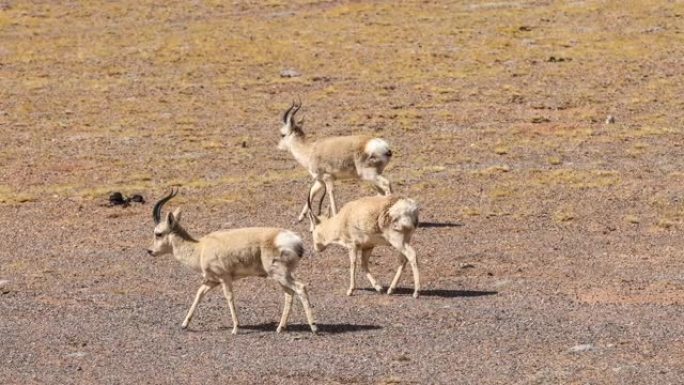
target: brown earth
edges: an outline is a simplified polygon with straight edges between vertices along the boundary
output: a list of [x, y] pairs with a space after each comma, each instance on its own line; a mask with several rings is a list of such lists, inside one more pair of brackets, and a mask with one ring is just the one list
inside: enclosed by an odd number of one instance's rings
[[[676, 384], [684, 382], [684, 144], [684, 4], [680, 1], [552, 1], [444, 2], [268, 1], [260, 2], [162, 1], [3, 1], [0, 9], [0, 384], [165, 384], [170, 383], [399, 384], [410, 383], [517, 384]], [[362, 289], [352, 297], [345, 296], [348, 263], [345, 251], [334, 247], [319, 255], [308, 250], [296, 275], [308, 284], [321, 334], [308, 333], [301, 306], [296, 304], [288, 333], [275, 334], [283, 296], [275, 283], [258, 279], [241, 280], [235, 287], [243, 333], [231, 337], [229, 312], [219, 289], [209, 294], [187, 332], [179, 328], [201, 278], [169, 257], [152, 258], [143, 253], [152, 241], [151, 203], [176, 185], [182, 192], [169, 206], [183, 206], [185, 226], [197, 236], [221, 228], [263, 225], [293, 228], [311, 245], [306, 223], [292, 225], [310, 183], [304, 170], [286, 153], [276, 150], [280, 115], [295, 96], [304, 101], [305, 130], [313, 137], [370, 132], [390, 140], [395, 156], [386, 172], [397, 192], [420, 200], [422, 225], [414, 236], [425, 290], [417, 301], [411, 298], [411, 275], [405, 274], [398, 295], [389, 296]], [[380, 250], [371, 263], [374, 271], [386, 286], [396, 265], [391, 250]], [[142, 193], [151, 202], [126, 208], [105, 206], [110, 192]], [[340, 202], [373, 192], [368, 184], [339, 183]], [[284, 70], [294, 70], [302, 76], [280, 77]]]

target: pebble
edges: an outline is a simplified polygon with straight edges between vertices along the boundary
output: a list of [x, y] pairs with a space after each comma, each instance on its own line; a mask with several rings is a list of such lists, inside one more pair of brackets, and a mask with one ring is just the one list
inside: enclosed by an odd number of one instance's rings
[[88, 354], [85, 352], [80, 351], [78, 352], [77, 352], [66, 354], [66, 357], [79, 358], [85, 357]]
[[581, 344], [571, 347], [570, 350], [572, 352], [584, 352], [594, 350], [594, 345], [592, 344]]
[[301, 73], [295, 70], [291, 69], [285, 69], [280, 72], [280, 76], [286, 78], [298, 77], [301, 76]]

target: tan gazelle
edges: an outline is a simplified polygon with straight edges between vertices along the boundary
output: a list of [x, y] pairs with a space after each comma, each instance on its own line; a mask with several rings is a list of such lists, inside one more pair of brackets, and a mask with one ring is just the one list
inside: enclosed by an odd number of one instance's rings
[[222, 287], [230, 309], [233, 325], [232, 335], [237, 333], [239, 324], [234, 303], [232, 282], [243, 278], [253, 276], [273, 279], [279, 283], [285, 293], [285, 304], [277, 332], [281, 332], [286, 327], [293, 300], [293, 294], [296, 293], [302, 304], [312, 332], [316, 332], [317, 328], [311, 310], [305, 285], [293, 278], [292, 274], [304, 252], [303, 243], [299, 236], [288, 230], [277, 228], [246, 228], [216, 231], [195, 240], [180, 224], [181, 214], [179, 208], [161, 220], [161, 211], [164, 204], [177, 194], [173, 190], [170, 194], [158, 201], [153, 210], [153, 217], [155, 225], [153, 247], [147, 251], [152, 257], [170, 253], [178, 260], [190, 268], [202, 274], [203, 281], [181, 326], [186, 329], [200, 301], [207, 292], [220, 284]]
[[355, 288], [355, 281], [357, 260], [361, 257], [361, 268], [372, 285], [378, 292], [382, 292], [382, 286], [378, 284], [368, 269], [368, 261], [374, 247], [388, 245], [399, 251], [399, 266], [387, 292], [389, 295], [393, 292], [407, 262], [410, 266], [413, 274], [414, 286], [413, 297], [418, 298], [420, 287], [420, 282], [416, 252], [409, 243], [418, 223], [419, 208], [415, 200], [393, 196], [374, 196], [362, 198], [346, 203], [337, 214], [331, 217], [315, 215], [311, 208], [311, 194], [308, 195], [307, 206], [312, 226], [312, 233], [315, 251], [322, 251], [330, 244], [338, 244], [348, 249], [350, 262], [350, 282], [347, 295], [352, 295]]
[[[384, 139], [364, 135], [338, 136], [325, 138], [314, 141], [308, 139], [302, 129], [302, 122], [295, 122], [294, 117], [301, 107], [301, 103], [294, 103], [284, 114], [282, 119], [283, 125], [280, 129], [281, 140], [278, 145], [280, 149], [290, 151], [296, 160], [310, 173], [314, 180], [310, 193], [310, 200], [314, 198], [324, 186], [330, 195], [330, 205], [333, 215], [337, 213], [337, 208], [333, 188], [333, 181], [339, 179], [357, 179], [369, 181], [380, 194], [387, 195], [391, 194], [391, 185], [388, 179], [381, 175], [393, 155], [388, 144]], [[298, 222], [304, 218], [308, 209], [306, 203], [298, 217]]]

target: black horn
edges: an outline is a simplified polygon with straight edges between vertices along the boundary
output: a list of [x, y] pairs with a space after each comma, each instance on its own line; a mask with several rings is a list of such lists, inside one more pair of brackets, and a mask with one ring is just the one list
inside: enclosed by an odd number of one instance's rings
[[166, 196], [158, 201], [155, 205], [153, 209], [153, 219], [155, 224], [158, 224], [161, 220], [161, 211], [164, 204], [168, 201], [174, 197], [175, 197], [179, 190], [175, 190], [172, 188], [170, 193]]
[[292, 120], [297, 112], [298, 112], [302, 105], [301, 100], [299, 97], [297, 103], [293, 102], [293, 105], [294, 109], [291, 114], [289, 118]]
[[285, 111], [282, 118], [284, 124], [288, 124], [287, 123], [289, 119], [289, 114], [291, 111], [295, 106], [294, 100], [292, 104], [286, 111]]
[[319, 217], [321, 215], [322, 205], [327, 192], [327, 189], [325, 183], [323, 185], [323, 193], [319, 201], [318, 209], [318, 213]]

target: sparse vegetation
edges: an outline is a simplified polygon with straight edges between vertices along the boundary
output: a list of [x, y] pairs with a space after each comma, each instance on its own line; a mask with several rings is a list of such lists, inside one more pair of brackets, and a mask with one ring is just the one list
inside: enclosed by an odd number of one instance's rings
[[[0, 254], [2, 325], [11, 333], [0, 333], [6, 365], [0, 366], [1, 383], [144, 382], [193, 382], [198, 373], [217, 383], [355, 384], [382, 383], [619, 383], [660, 384], [681, 382], [684, 326], [674, 316], [683, 302], [684, 205], [683, 4], [679, 1], [390, 1], [357, 2], [299, 0], [158, 2], [0, 1], [0, 226], [3, 242]], [[188, 225], [202, 233], [221, 228], [270, 225], [296, 229], [310, 248], [307, 226], [291, 224], [308, 192], [309, 174], [276, 148], [282, 111], [300, 96], [305, 131], [312, 138], [360, 133], [387, 138], [395, 155], [384, 173], [394, 182], [396, 193], [417, 199], [423, 222], [414, 235], [426, 295], [408, 312], [401, 283], [396, 297], [372, 296], [362, 289], [352, 302], [341, 298], [331, 271], [347, 271], [344, 258], [302, 258], [300, 270], [322, 323], [319, 338], [299, 337], [303, 319], [292, 319], [292, 339], [270, 338], [273, 303], [244, 309], [245, 324], [258, 326], [226, 344], [221, 323], [227, 314], [209, 297], [195, 332], [181, 333], [174, 323], [185, 309], [186, 275], [165, 261], [147, 259], [140, 251], [151, 241], [149, 205], [106, 207], [109, 192], [140, 193], [150, 202], [174, 186], [181, 187]], [[340, 183], [338, 198], [341, 203], [376, 192], [358, 183]], [[271, 297], [262, 286], [246, 281], [237, 302]], [[302, 76], [281, 77], [284, 70], [294, 70]], [[465, 260], [475, 268], [459, 268]]]

